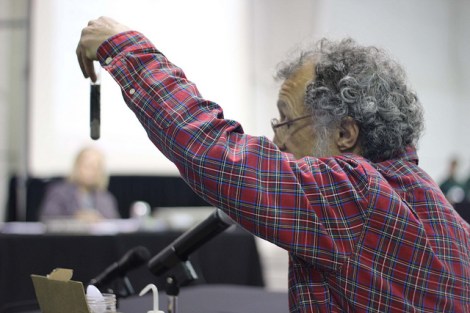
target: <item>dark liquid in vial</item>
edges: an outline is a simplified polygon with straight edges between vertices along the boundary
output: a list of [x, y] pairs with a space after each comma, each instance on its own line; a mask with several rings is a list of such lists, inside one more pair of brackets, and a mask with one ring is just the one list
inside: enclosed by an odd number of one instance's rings
[[101, 85], [97, 84], [92, 84], [90, 91], [90, 137], [95, 140], [99, 139], [100, 135], [100, 89]]

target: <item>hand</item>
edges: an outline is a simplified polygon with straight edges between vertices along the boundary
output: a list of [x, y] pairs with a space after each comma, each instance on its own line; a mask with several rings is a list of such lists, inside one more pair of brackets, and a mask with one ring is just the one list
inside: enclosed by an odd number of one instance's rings
[[93, 65], [93, 61], [97, 59], [97, 51], [100, 45], [106, 40], [112, 36], [122, 32], [130, 30], [127, 26], [123, 25], [108, 17], [101, 17], [88, 23], [88, 26], [83, 29], [81, 35], [76, 51], [77, 56], [80, 67], [85, 78], [90, 78], [94, 83], [97, 78]]
[[103, 220], [103, 217], [99, 212], [90, 210], [82, 209], [81, 209], [74, 214], [74, 218], [79, 221], [81, 221], [87, 223], [95, 223], [99, 222]]

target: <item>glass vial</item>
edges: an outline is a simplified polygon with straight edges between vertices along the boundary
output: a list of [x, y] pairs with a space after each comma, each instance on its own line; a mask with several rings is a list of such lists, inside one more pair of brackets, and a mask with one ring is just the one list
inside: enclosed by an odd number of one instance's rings
[[116, 304], [116, 298], [115, 294], [106, 293], [102, 293], [102, 297], [98, 296], [93, 296], [87, 295], [87, 303], [89, 307], [91, 313], [117, 313]]

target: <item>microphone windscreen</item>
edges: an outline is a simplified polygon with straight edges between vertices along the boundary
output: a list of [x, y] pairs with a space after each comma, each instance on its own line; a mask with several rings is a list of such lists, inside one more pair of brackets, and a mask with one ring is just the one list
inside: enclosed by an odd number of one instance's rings
[[137, 267], [147, 262], [150, 258], [150, 253], [148, 249], [142, 246], [138, 246], [129, 251], [123, 256], [119, 262], [119, 266], [120, 270], [121, 273], [125, 273], [132, 269]]

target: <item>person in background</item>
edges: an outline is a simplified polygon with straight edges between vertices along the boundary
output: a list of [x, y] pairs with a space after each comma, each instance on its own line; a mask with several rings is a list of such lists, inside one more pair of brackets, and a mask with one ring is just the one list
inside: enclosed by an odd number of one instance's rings
[[463, 192], [464, 197], [462, 201], [460, 202], [455, 203], [454, 206], [457, 211], [466, 221], [470, 223], [470, 174], [465, 181], [465, 179], [464, 179], [461, 185]]
[[463, 188], [465, 193], [465, 200], [469, 207], [470, 207], [470, 176], [469, 174], [466, 180], [465, 180], [463, 184]]
[[87, 222], [95, 222], [105, 219], [110, 219], [119, 218], [116, 199], [107, 189], [108, 178], [105, 167], [105, 161], [104, 156], [100, 150], [92, 147], [87, 147], [80, 150], [75, 159], [71, 173], [67, 179], [59, 182], [55, 182], [48, 186], [43, 202], [40, 209], [40, 220], [45, 221], [52, 219], [74, 219]]
[[458, 181], [457, 174], [459, 162], [457, 157], [453, 157], [449, 163], [449, 169], [448, 174], [445, 180], [441, 182], [439, 186], [440, 188], [451, 204], [455, 204], [464, 201], [465, 197], [465, 192], [462, 184]]
[[[96, 80], [92, 62], [97, 59], [120, 86], [124, 100], [140, 121], [154, 145], [177, 166], [185, 181], [208, 202], [222, 210], [240, 225], [252, 233], [289, 251], [289, 310], [296, 312], [470, 312], [470, 225], [459, 216], [433, 180], [418, 165], [416, 146], [424, 124], [422, 108], [417, 97], [406, 82], [404, 70], [380, 49], [360, 46], [349, 38], [338, 42], [322, 40], [317, 47], [284, 64], [278, 73], [282, 83], [277, 104], [280, 117], [272, 120], [274, 140], [245, 134], [240, 123], [225, 118], [221, 106], [202, 97], [195, 84], [189, 81], [182, 70], [173, 64], [142, 34], [106, 17], [91, 21], [84, 28], [76, 51], [79, 64], [84, 76]], [[217, 75], [221, 75], [214, 64], [206, 64]]]

